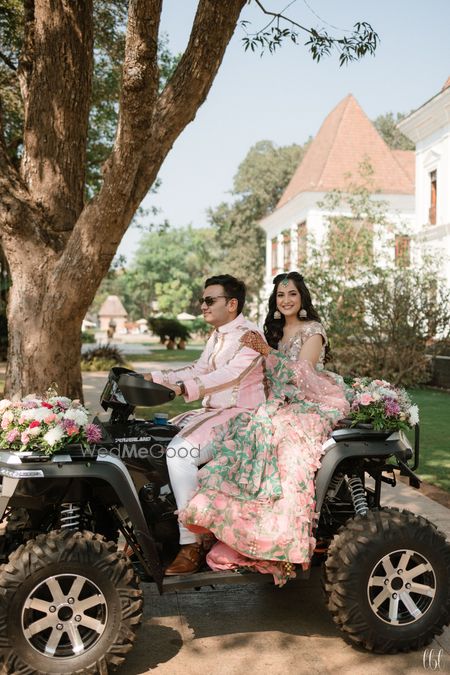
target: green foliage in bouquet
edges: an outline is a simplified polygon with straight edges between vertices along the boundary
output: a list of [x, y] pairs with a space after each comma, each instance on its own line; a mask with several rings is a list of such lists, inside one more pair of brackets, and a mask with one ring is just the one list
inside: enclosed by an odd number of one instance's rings
[[409, 396], [405, 389], [396, 387], [384, 380], [364, 378], [356, 378], [348, 389], [348, 396], [351, 406], [349, 417], [352, 421], [352, 426], [359, 424], [369, 424], [376, 430], [407, 430], [419, 423], [419, 413], [417, 405], [413, 405]]

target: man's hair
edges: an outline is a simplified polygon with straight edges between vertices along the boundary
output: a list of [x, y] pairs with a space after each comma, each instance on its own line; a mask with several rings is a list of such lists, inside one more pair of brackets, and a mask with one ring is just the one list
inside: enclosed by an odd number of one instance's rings
[[238, 303], [237, 308], [237, 314], [241, 313], [245, 302], [246, 292], [246, 286], [244, 282], [228, 274], [220, 275], [213, 276], [207, 279], [204, 286], [206, 288], [212, 285], [221, 285], [224, 289], [225, 293], [230, 299], [233, 298], [237, 299]]

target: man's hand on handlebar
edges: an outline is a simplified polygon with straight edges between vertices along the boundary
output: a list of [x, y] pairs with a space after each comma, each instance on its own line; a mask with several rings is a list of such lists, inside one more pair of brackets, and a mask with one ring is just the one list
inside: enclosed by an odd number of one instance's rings
[[164, 386], [174, 391], [176, 396], [180, 396], [181, 394], [181, 387], [176, 384], [164, 383]]
[[151, 373], [148, 373], [144, 374], [144, 379], [151, 382], [153, 381]]

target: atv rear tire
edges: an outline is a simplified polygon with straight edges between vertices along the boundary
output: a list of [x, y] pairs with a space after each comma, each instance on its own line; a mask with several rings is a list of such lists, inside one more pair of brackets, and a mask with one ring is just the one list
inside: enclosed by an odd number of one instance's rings
[[16, 672], [26, 675], [35, 673], [82, 674], [108, 673], [108, 665], [116, 666], [123, 661], [135, 638], [135, 631], [141, 619], [142, 595], [137, 578], [129, 560], [116, 550], [116, 546], [96, 533], [65, 530], [54, 531], [30, 541], [12, 554], [0, 573], [0, 655], [4, 661], [7, 673]]
[[417, 650], [430, 643], [434, 636], [439, 635], [450, 620], [450, 545], [432, 523], [407, 511], [390, 508], [369, 512], [363, 516], [357, 516], [347, 522], [335, 537], [329, 549], [324, 571], [324, 585], [328, 607], [334, 620], [349, 641], [379, 653], [390, 653]]

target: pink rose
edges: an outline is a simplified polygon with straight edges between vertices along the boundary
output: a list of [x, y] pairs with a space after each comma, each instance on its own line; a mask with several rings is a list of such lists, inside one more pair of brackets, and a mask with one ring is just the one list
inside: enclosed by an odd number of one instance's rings
[[27, 445], [30, 439], [29, 435], [24, 430], [21, 435], [21, 441], [23, 445]]
[[373, 402], [373, 398], [370, 394], [366, 393], [364, 393], [360, 398], [360, 404], [366, 406]]
[[18, 429], [14, 429], [7, 433], [6, 438], [7, 442], [12, 443], [16, 441], [20, 436], [20, 433]]
[[57, 419], [57, 415], [55, 413], [51, 413], [44, 418], [44, 422], [45, 424], [49, 424], [56, 420]]

